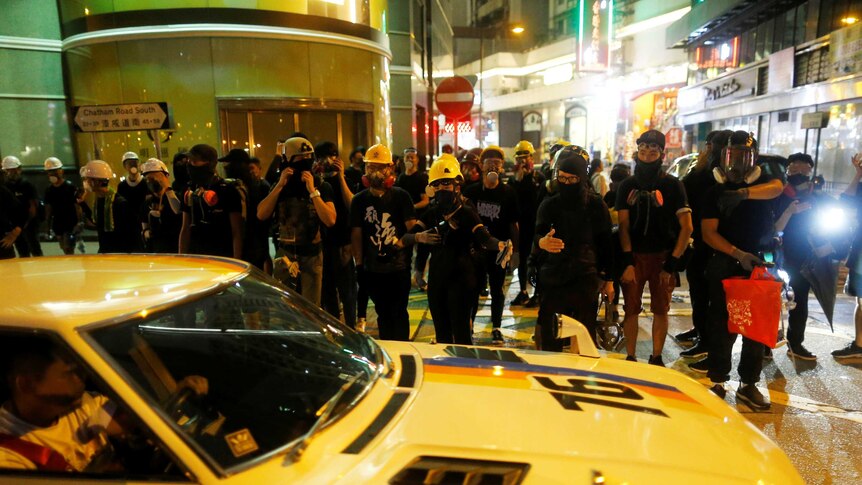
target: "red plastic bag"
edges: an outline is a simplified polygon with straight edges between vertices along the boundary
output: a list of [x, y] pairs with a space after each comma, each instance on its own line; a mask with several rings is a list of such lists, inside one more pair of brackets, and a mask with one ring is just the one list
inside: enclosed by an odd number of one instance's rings
[[755, 267], [751, 274], [750, 278], [738, 277], [726, 279], [722, 281], [726, 296], [726, 302], [728, 313], [728, 332], [739, 334], [750, 339], [764, 344], [771, 348], [775, 348], [781, 315], [781, 293], [783, 284], [772, 277], [764, 267]]

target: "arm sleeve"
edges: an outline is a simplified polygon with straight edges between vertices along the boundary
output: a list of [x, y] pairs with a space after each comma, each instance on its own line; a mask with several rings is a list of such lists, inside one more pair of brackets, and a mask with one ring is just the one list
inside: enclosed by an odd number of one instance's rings
[[472, 231], [474, 242], [479, 246], [488, 251], [498, 251], [499, 240], [493, 237], [484, 226], [480, 218], [474, 208], [465, 205], [461, 210], [462, 215], [459, 219], [459, 225]]

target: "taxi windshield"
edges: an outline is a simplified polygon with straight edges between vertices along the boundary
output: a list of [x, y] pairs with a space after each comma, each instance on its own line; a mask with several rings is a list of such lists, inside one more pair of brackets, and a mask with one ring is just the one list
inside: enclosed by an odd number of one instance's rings
[[[150, 314], [142, 312], [134, 320], [90, 330], [85, 337], [132, 385], [180, 434], [210, 465], [224, 471], [279, 453], [299, 444], [318, 418], [318, 411], [340, 391], [344, 394], [325, 418], [329, 423], [345, 414], [362, 398], [385, 368], [383, 352], [370, 338], [352, 331], [293, 292], [271, 284], [262, 274], [254, 272], [214, 293]], [[188, 375], [202, 376], [208, 383], [207, 394], [175, 392], [178, 380]]]

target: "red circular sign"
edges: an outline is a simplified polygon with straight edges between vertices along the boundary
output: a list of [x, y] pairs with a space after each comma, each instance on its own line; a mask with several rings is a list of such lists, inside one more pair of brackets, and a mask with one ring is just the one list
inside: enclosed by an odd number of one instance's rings
[[448, 118], [457, 120], [466, 116], [471, 112], [474, 100], [474, 93], [472, 84], [467, 79], [457, 76], [444, 79], [439, 85], [436, 90], [435, 99], [438, 110]]

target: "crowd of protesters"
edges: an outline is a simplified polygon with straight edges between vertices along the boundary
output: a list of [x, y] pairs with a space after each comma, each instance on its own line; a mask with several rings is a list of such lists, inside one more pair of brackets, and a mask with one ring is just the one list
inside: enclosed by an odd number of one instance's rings
[[[170, 167], [154, 157], [142, 162], [134, 151], [123, 154], [121, 182], [108, 163], [95, 159], [80, 168], [81, 188], [66, 179], [62, 162], [52, 156], [43, 163], [48, 185], [42, 197], [22, 173], [22, 164], [14, 155], [3, 158], [0, 191], [0, 258], [42, 256], [41, 224], [66, 255], [83, 250], [82, 230], [96, 230], [100, 253], [186, 253], [229, 257], [247, 261], [353, 328], [364, 332], [369, 298], [374, 303], [380, 339], [409, 340], [408, 296], [412, 288], [426, 292], [437, 342], [473, 344], [473, 327], [483, 294], [491, 297], [491, 343], [503, 344], [502, 321], [507, 270], [518, 275], [519, 292], [509, 304], [539, 308], [534, 341], [540, 350], [561, 351], [567, 340], [559, 338], [555, 315], [566, 314], [583, 323], [595, 339], [600, 332], [595, 318], [601, 299], [616, 319], [622, 294], [626, 360], [636, 361], [637, 326], [645, 288], [649, 284], [652, 350], [646, 362], [661, 366], [672, 294], [685, 272], [691, 297], [693, 329], [674, 337], [693, 345], [682, 353], [692, 371], [706, 374], [721, 397], [731, 373], [731, 349], [738, 335], [730, 332], [723, 279], [749, 275], [756, 266], [778, 261], [797, 300], [790, 308], [787, 352], [793, 357], [813, 361], [817, 357], [803, 345], [813, 265], [846, 259], [849, 274], [846, 292], [856, 298], [856, 340], [832, 354], [838, 359], [862, 357], [862, 240], [851, 231], [819, 231], [817, 211], [838, 207], [854, 210], [862, 204], [862, 154], [852, 158], [857, 173], [839, 200], [826, 195], [812, 172], [814, 162], [806, 153], [765, 161], [752, 134], [732, 130], [711, 132], [691, 169], [677, 177], [668, 174], [664, 133], [650, 129], [639, 136], [632, 161], [606, 167], [582, 148], [562, 141], [553, 144], [544, 163], [536, 165], [534, 145], [523, 140], [514, 147], [514, 169], [506, 176], [506, 152], [496, 145], [455, 153], [451, 146], [428, 167], [426, 158], [411, 146], [395, 157], [388, 146], [356, 147], [344, 160], [335, 142], [313, 143], [300, 132], [281, 141], [265, 176], [260, 161], [239, 148], [220, 157], [216, 149], [203, 143], [175, 156]], [[738, 372], [742, 383], [736, 395], [754, 409], [766, 409], [771, 404], [755, 387], [772, 347], [744, 337]]]

